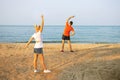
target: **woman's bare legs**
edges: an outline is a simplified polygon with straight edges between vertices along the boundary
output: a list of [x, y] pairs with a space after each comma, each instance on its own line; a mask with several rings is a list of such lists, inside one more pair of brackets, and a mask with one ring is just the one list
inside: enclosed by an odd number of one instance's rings
[[39, 54], [39, 56], [40, 62], [44, 70], [47, 70], [44, 60], [44, 58], [43, 54]]
[[34, 54], [34, 70], [38, 69], [37, 68], [37, 66], [38, 54]]

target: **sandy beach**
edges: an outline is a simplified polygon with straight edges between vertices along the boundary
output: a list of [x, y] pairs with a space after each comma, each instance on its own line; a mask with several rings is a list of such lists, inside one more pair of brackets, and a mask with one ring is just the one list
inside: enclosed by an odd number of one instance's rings
[[120, 80], [120, 44], [72, 44], [72, 45], [74, 52], [69, 52], [69, 49], [67, 44], [65, 44], [65, 52], [61, 53], [60, 51], [61, 47], [61, 44], [55, 43], [57, 44], [51, 43], [45, 43], [44, 46], [44, 53], [45, 61], [47, 65], [48, 69], [49, 69], [53, 72], [47, 74], [43, 73], [43, 70], [41, 66], [40, 67], [40, 63], [38, 60], [38, 69], [41, 71], [38, 73], [34, 73], [33, 70], [33, 50], [34, 44], [30, 44], [28, 48], [24, 49], [23, 46], [24, 48], [25, 43], [0, 43], [0, 80]]

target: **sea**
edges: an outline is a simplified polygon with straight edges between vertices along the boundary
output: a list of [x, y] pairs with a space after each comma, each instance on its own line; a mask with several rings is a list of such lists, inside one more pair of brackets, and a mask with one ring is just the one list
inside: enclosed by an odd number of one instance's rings
[[[120, 43], [120, 26], [112, 26], [114, 25], [108, 26], [104, 26], [92, 25], [94, 26], [90, 25], [91, 26], [85, 25], [72, 25], [74, 26], [75, 34], [74, 36], [71, 36], [71, 42], [74, 43]], [[0, 25], [0, 43], [24, 43], [28, 41], [31, 36], [32, 36], [35, 31], [33, 25]], [[43, 42], [46, 43], [61, 43], [62, 34], [64, 29], [65, 25], [45, 25], [43, 31]]]

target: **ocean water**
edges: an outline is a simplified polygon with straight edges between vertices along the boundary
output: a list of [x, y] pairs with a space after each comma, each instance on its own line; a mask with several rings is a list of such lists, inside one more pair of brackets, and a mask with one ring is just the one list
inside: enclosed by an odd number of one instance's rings
[[[120, 26], [86, 26], [74, 25], [75, 33], [77, 33], [73, 36], [71, 36], [71, 41], [74, 43], [120, 43]], [[31, 25], [0, 25], [0, 43], [5, 43], [3, 42], [7, 43], [5, 42], [9, 43], [10, 41], [11, 43], [18, 42], [27, 42], [32, 35], [35, 31], [33, 26]], [[44, 26], [43, 35], [43, 39], [44, 43], [61, 43], [61, 39], [64, 28], [64, 25], [46, 25]]]

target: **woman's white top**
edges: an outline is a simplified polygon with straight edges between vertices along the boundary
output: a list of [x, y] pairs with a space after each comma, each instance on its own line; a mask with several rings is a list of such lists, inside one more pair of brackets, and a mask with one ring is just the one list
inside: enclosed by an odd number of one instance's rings
[[42, 33], [40, 31], [35, 33], [31, 36], [35, 39], [36, 42], [34, 48], [43, 48], [43, 44], [42, 37]]

